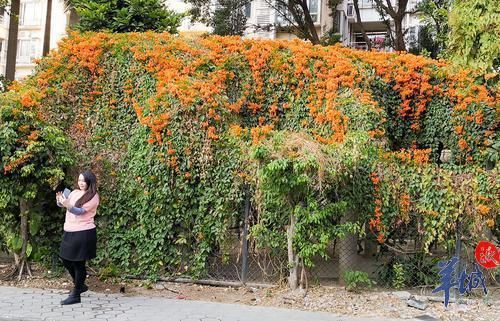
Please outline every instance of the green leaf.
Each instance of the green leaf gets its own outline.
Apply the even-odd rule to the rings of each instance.
[[[33,249],[32,245],[29,243],[28,242],[26,249],[26,257],[29,258],[31,256]]]
[[[15,252],[20,252],[22,248],[23,243],[22,238],[18,235],[17,235],[12,238],[10,243],[11,249]]]

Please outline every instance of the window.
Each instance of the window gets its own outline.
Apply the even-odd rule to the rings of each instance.
[[[351,17],[354,16],[354,5],[352,3],[348,3],[347,6],[347,16]]]
[[[360,8],[371,8],[375,7],[375,4],[373,0],[361,0],[360,3]]]
[[[285,26],[289,25],[289,21],[287,20],[291,19],[290,15],[287,8],[285,4],[281,2],[278,2],[277,4],[276,17],[277,23],[281,26]]]
[[[29,1],[22,2],[20,8],[19,21],[20,25],[25,26],[31,26],[40,25],[40,18],[39,1],[27,0]]]
[[[289,12],[287,7],[284,3],[280,2],[277,5],[277,21],[279,25],[284,26],[289,25],[289,20],[294,21],[293,16]],[[320,0],[308,0],[307,3],[308,7],[313,23],[318,23],[320,15]],[[284,13],[288,19],[285,19],[283,16]]]
[[[5,7],[1,6],[0,9],[0,24],[3,24],[4,20],[5,11]]]
[[[319,22],[319,0],[308,0],[308,6],[311,17],[313,22],[315,23]]]
[[[36,38],[24,38],[18,40],[17,57],[17,62],[21,64],[31,64],[38,55],[38,51],[40,42],[40,39]]]
[[[341,29],[342,20],[341,11],[339,10],[338,9],[335,13],[334,19],[335,23],[334,27],[336,32],[341,33],[342,30]]]
[[[409,45],[409,47],[414,48],[418,46],[418,31],[416,26],[412,26],[408,28],[406,36],[406,39]]]
[[[251,16],[251,2],[247,2],[246,4],[245,2],[245,16],[246,18],[250,18]]]

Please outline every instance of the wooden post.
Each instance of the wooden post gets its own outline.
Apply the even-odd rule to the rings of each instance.
[[[290,217],[290,224],[287,228],[287,241],[288,253],[289,275],[288,282],[291,290],[296,290],[298,286],[298,268],[299,262],[298,257],[293,248],[293,240],[295,233],[295,227],[296,219],[294,214],[292,213]]]

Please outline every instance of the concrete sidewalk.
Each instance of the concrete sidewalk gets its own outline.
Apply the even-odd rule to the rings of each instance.
[[[366,321],[371,320],[386,321],[386,318],[364,318],[341,316],[319,312],[307,312],[274,308],[184,300],[175,300],[156,297],[128,296],[117,294],[103,294],[90,291],[82,295],[82,303],[68,306],[61,306],[60,301],[66,297],[66,291],[58,290],[5,287],[0,286],[0,321],[46,321],[85,320],[154,321],[158,320],[179,321],[285,321]]]

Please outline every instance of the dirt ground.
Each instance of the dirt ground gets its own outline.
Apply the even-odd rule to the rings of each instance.
[[[479,320],[494,321],[499,320],[500,310],[500,288],[491,288],[488,297],[481,296],[465,298],[462,303],[450,303],[447,310],[441,302],[428,301],[426,296],[418,296],[421,292],[411,291],[417,298],[426,302],[428,307],[424,310],[419,310],[408,306],[406,301],[399,298],[391,291],[384,289],[373,289],[358,293],[347,292],[342,286],[315,286],[308,289],[307,294],[302,291],[292,292],[284,286],[277,286],[270,288],[238,287],[221,287],[182,283],[161,282],[152,284],[147,281],[114,279],[102,280],[91,274],[86,282],[91,291],[106,293],[123,293],[130,296],[138,295],[151,296],[158,296],[172,299],[187,300],[196,300],[264,306],[270,306],[302,310],[331,312],[337,314],[356,316],[370,316],[387,317],[407,319],[422,316],[432,317],[438,320]],[[0,285],[7,286],[60,289],[71,289],[72,284],[67,273],[55,278],[47,271],[37,266],[33,267],[33,277],[24,277],[21,281],[13,280],[1,280],[10,270],[11,264],[0,263]]]

